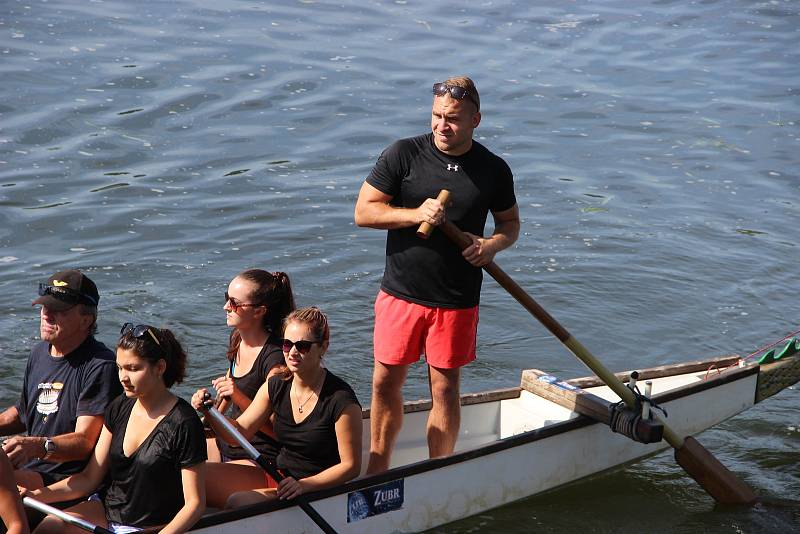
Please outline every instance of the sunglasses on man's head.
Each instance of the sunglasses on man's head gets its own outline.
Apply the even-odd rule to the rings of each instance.
[[[70,288],[64,287],[53,286],[42,283],[39,283],[38,294],[41,296],[50,295],[66,303],[73,304],[78,304],[83,298],[96,306],[98,302],[90,296]]]
[[[440,82],[433,85],[432,93],[436,96],[443,96],[449,93],[451,97],[457,100],[462,100],[467,98],[477,106],[477,104],[472,96],[467,89],[459,86],[450,85]]]
[[[307,354],[310,350],[313,345],[320,343],[317,341],[313,341],[303,340],[293,341],[286,339],[281,339],[281,345],[283,352],[287,353],[291,351],[292,347],[296,347],[298,351],[302,354]]]
[[[120,332],[120,336],[124,336],[130,333],[134,338],[141,339],[146,339],[145,334],[149,334],[150,338],[159,346],[162,346],[153,331],[153,327],[143,324],[137,325],[127,322],[122,325]]]
[[[241,303],[237,301],[232,297],[231,298],[226,290],[225,295],[225,302],[230,305],[231,309],[236,313],[238,313],[239,309],[243,307],[256,307],[260,305],[249,303]]]

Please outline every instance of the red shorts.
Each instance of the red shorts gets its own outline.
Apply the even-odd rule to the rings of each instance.
[[[434,367],[449,369],[461,367],[476,359],[476,340],[478,320],[478,306],[462,309],[434,308],[406,301],[392,296],[381,290],[375,300],[374,354],[377,361],[389,365],[406,365],[416,362],[423,353],[428,364]]]

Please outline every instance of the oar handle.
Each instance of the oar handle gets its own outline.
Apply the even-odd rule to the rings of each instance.
[[[430,235],[433,230],[434,226],[426,222],[420,223],[420,225],[416,233],[418,237],[423,239],[427,239]],[[446,207],[450,197],[450,190],[442,189],[437,197],[437,199],[442,205]]]
[[[233,426],[227,418],[223,415],[214,407],[209,407],[206,413],[229,434],[247,453],[257,464],[275,480],[279,482],[285,477],[279,472],[273,462],[272,462],[262,454],[242,435],[240,431]],[[317,525],[321,530],[327,534],[336,534],[336,530],[310,505],[305,497],[301,495],[293,499],[300,507]]]
[[[96,534],[114,534],[111,530],[99,526],[54,507],[37,500],[26,495],[23,499],[24,505],[28,507],[39,511],[43,513],[57,517],[65,522],[77,527]]]

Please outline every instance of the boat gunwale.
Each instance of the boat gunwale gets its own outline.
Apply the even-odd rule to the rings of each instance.
[[[499,439],[481,446],[459,452],[449,456],[423,460],[393,468],[380,474],[358,478],[335,487],[306,494],[307,501],[311,503],[399,479],[461,463],[585,427],[600,423],[583,414],[571,419],[550,424],[546,426]],[[749,377],[759,371],[759,365],[731,368],[705,380],[685,385],[653,396],[654,401],[665,403]],[[292,501],[272,501],[245,506],[230,510],[223,510],[204,515],[191,529],[207,528],[296,506]],[[520,396],[522,388],[516,387],[463,395],[461,404],[478,404],[516,398]],[[669,367],[675,371],[668,376],[687,374],[683,369],[693,369],[702,362],[715,363],[725,358],[716,358],[703,361],[688,362]],[[426,404],[424,400],[410,402],[411,412],[422,411],[415,406]],[[157,529],[148,529],[143,532],[157,532]]]

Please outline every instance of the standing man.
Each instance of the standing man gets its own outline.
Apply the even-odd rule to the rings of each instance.
[[[41,341],[34,346],[26,366],[20,398],[16,405],[0,413],[0,436],[26,431],[27,435],[13,436],[3,442],[3,449],[16,469],[15,477],[18,484],[29,489],[41,488],[82,469],[93,450],[103,426],[103,415],[107,404],[123,390],[117,377],[114,353],[95,338],[99,294],[95,284],[78,270],[69,270],[54,274],[46,284],[39,283],[39,297],[32,304],[41,304],[40,317]]]
[[[389,468],[391,452],[402,424],[403,412],[402,388],[409,366],[425,354],[433,405],[426,428],[430,457],[452,454],[460,426],[460,368],[475,359],[478,308],[482,278],[481,267],[491,262],[496,253],[512,245],[517,239],[520,225],[512,174],[507,164],[471,137],[481,120],[479,95],[471,78],[455,77],[433,85],[431,133],[395,142],[382,153],[360,191],[355,210],[356,225],[387,230],[385,271],[375,305],[373,389],[371,411],[371,444],[368,474],[379,473]],[[427,241],[417,237],[415,231],[423,221],[438,226],[445,218],[444,207],[436,198],[441,189],[450,190],[452,203],[446,217],[472,238],[472,244],[461,252],[436,230]],[[494,232],[489,238],[482,237],[489,211],[494,219]]]

